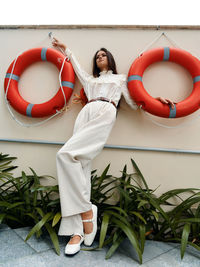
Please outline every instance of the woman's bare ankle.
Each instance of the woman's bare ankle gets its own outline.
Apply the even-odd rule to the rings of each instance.
[[[73,235],[68,243],[71,244],[78,244],[80,242],[81,238],[79,235],[74,235],[74,237]]]
[[[82,220],[91,219],[93,217],[93,213],[92,209],[83,213],[81,213]]]
[[[93,223],[91,222],[83,222],[84,233],[86,234],[90,234],[93,230]],[[85,212],[81,214],[82,220],[88,220],[93,218],[93,213],[92,209],[90,210]]]

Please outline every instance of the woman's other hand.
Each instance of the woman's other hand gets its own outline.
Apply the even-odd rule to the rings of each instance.
[[[53,37],[52,45],[56,48],[61,48],[59,49],[63,50],[64,53],[66,49],[66,45],[59,41],[58,39],[54,38]]]
[[[170,105],[173,110],[175,106],[175,105],[176,104],[169,99],[166,99],[162,97],[157,97],[156,99],[160,101],[161,103]]]

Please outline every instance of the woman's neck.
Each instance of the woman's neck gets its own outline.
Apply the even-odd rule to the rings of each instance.
[[[107,71],[108,71],[108,68],[105,67],[105,68],[100,69],[100,72]]]

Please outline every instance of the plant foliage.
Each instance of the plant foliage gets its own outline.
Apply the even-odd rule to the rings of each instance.
[[[60,212],[60,202],[59,197],[55,198],[55,194],[58,193],[58,186],[43,186],[40,181],[53,177],[47,176],[38,176],[33,169],[30,168],[32,174],[28,175],[24,172],[22,172],[21,176],[14,178],[10,172],[16,166],[10,166],[10,164],[15,158],[0,154],[0,177],[1,181],[0,188],[0,223],[5,223],[11,227],[14,228],[26,226],[33,226],[26,238],[27,241],[34,233],[39,238],[44,231],[47,231],[52,241],[57,254],[60,254],[60,250],[56,228],[58,222],[61,217]]]
[[[119,178],[108,174],[110,165],[108,165],[100,176],[96,175],[96,170],[92,172],[91,187],[91,201],[98,206],[98,222],[99,248],[105,246],[109,247],[106,255],[106,259],[111,257],[123,241],[128,238],[133,247],[137,253],[139,262],[142,263],[142,257],[146,239],[168,242],[168,241],[181,243],[180,250],[182,259],[188,244],[200,251],[200,189],[194,188],[178,189],[174,189],[164,193],[159,197],[155,195],[155,190],[150,189],[146,181],[134,160],[131,160],[134,172],[130,174],[127,173],[127,166],[125,165]],[[25,226],[31,226],[32,228],[26,238],[27,241],[34,234],[39,238],[44,231],[48,233],[53,243],[56,253],[60,255],[60,250],[57,233],[58,225],[61,219],[60,206],[60,200],[58,194],[58,186],[44,186],[41,182],[45,179],[54,178],[49,176],[38,176],[31,167],[31,176],[22,171],[21,176],[14,178],[11,171],[17,167],[10,164],[17,158],[0,153],[0,223],[5,223],[13,228]],[[187,193],[188,197],[184,199],[182,193]],[[178,205],[174,204],[174,200],[180,201]],[[111,204],[111,200],[116,202]]]
[[[181,243],[181,258],[183,258],[185,251],[187,245],[191,245],[200,251],[200,189],[196,188],[178,189],[171,190],[163,194],[159,197],[155,196],[155,191],[149,188],[142,174],[134,160],[131,160],[134,171],[131,175],[127,173],[127,167],[125,166],[120,177],[114,177],[107,174],[109,168],[109,164],[100,178],[93,174],[92,179],[92,201],[98,205],[99,209],[99,217],[101,218],[100,229],[99,248],[109,245],[110,247],[106,255],[107,259],[111,257],[125,238],[129,239],[133,247],[137,253],[139,262],[142,263],[142,256],[144,249],[146,239],[161,241],[172,241]],[[113,190],[118,191],[118,198],[113,206],[104,202],[114,195],[109,193]],[[184,193],[190,193],[189,197],[183,200],[181,196]],[[175,198],[179,200],[180,204],[175,206],[172,202]],[[193,209],[193,205],[197,205],[197,209]],[[170,211],[165,211],[170,209]]]

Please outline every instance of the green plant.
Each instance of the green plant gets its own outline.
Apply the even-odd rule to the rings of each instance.
[[[99,219],[98,223],[99,227],[99,248],[109,245],[109,249],[106,255],[107,259],[111,257],[125,238],[129,239],[137,253],[140,264],[141,263],[146,239],[156,240],[165,242],[170,241],[181,243],[181,257],[183,259],[187,244],[191,245],[198,250],[200,250],[200,189],[192,188],[170,190],[159,197],[155,195],[155,190],[149,188],[146,181],[134,160],[130,159],[134,169],[134,173],[128,174],[126,164],[120,177],[115,177],[108,174],[109,164],[99,177],[94,170],[92,173],[91,187],[91,201],[98,206],[99,215]],[[46,176],[38,176],[33,169],[30,168],[32,174],[28,175],[23,171],[20,177],[14,178],[10,172],[17,167],[10,164],[17,158],[0,153],[0,223],[5,223],[12,227],[31,226],[32,228],[26,238],[27,241],[34,233],[38,238],[45,230],[49,233],[57,254],[60,254],[59,244],[57,234],[58,223],[61,219],[60,206],[60,200],[58,194],[58,186],[43,186],[41,181],[54,177]],[[182,193],[188,193],[190,196],[183,200]],[[176,205],[170,200],[178,199],[180,204]],[[115,204],[108,203],[115,199]],[[196,205],[195,210],[192,205]]]
[[[11,171],[18,167],[16,166],[11,166],[9,165],[13,162],[12,161],[16,159],[16,157],[9,157],[9,155],[7,154],[0,153],[0,179],[10,176],[11,176],[10,170]]]
[[[164,221],[160,226],[160,231],[155,235],[155,239],[160,239],[164,241],[175,241],[181,243],[181,257],[183,259],[187,244],[191,245],[198,250],[200,250],[200,193],[200,189],[194,188],[187,188],[185,189],[177,189],[171,190],[161,195],[158,199],[161,204],[166,203],[174,207],[167,214],[169,218],[171,227],[170,229]],[[178,205],[174,205],[170,203],[170,199],[174,199],[177,198],[181,203]],[[180,195],[184,193],[190,193],[189,197],[184,200]],[[193,207],[195,204],[195,208]]]
[[[52,241],[57,254],[60,254],[60,249],[58,240],[56,227],[61,217],[60,210],[60,201],[58,195],[58,186],[44,186],[40,183],[45,179],[54,178],[49,176],[38,176],[33,169],[30,168],[32,174],[28,175],[24,172],[22,172],[21,176],[14,178],[10,172],[7,172],[15,168],[9,165],[14,158],[10,158],[6,155],[1,154],[0,161],[0,177],[1,181],[0,190],[0,223],[5,223],[13,228],[24,226],[31,226],[33,227],[25,239],[28,240],[34,233],[39,238],[44,231],[44,230],[48,232]]]
[[[92,191],[93,198],[97,198],[92,200],[100,207],[101,227],[100,231],[99,248],[109,245],[110,247],[106,255],[106,259],[110,258],[125,238],[128,238],[136,251],[138,256],[139,262],[142,263],[142,255],[144,250],[145,240],[148,239],[163,241],[168,241],[181,242],[181,257],[183,258],[187,244],[191,245],[200,251],[200,236],[199,232],[200,222],[200,196],[199,189],[192,188],[171,190],[165,193],[161,197],[156,197],[155,192],[149,188],[135,161],[131,159],[135,172],[131,174],[127,174],[127,168],[125,165],[120,178],[107,175],[109,164],[101,177],[93,176],[94,181]],[[115,205],[111,205],[105,204],[105,200],[109,199],[112,195],[108,196],[108,192],[113,189],[117,190],[119,196]],[[169,199],[177,197],[183,202],[176,206],[168,201]],[[180,193],[189,192],[193,195],[184,200],[180,197]],[[197,202],[199,206],[194,212],[191,207]],[[165,210],[166,205],[172,209],[168,212]]]

